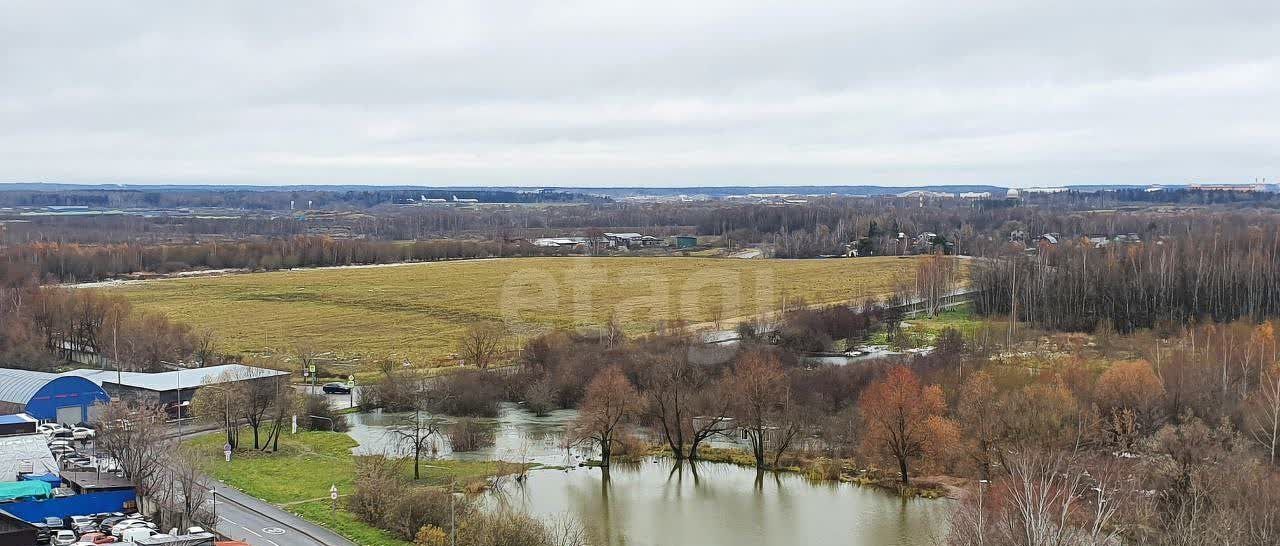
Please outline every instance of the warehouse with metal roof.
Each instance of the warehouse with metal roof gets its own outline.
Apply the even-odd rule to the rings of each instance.
[[[100,385],[82,377],[61,375],[43,372],[13,369],[0,369],[0,413],[25,412],[38,420],[72,424],[91,421],[91,410],[95,404],[109,402],[110,398]]]
[[[281,371],[238,364],[228,364],[201,368],[179,369],[157,373],[127,372],[104,370],[83,369],[66,372],[62,376],[75,376],[95,383],[113,398],[139,401],[163,407],[172,419],[189,417],[189,404],[199,387],[210,384],[236,382],[258,382],[287,385],[289,373]]]

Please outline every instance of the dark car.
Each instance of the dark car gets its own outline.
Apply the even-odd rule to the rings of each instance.
[[[124,516],[112,516],[102,519],[98,527],[100,531],[109,535],[112,527],[117,523],[126,519],[128,519]]]
[[[51,535],[47,525],[40,523],[33,523],[32,525],[37,529],[37,543],[44,544],[49,543],[51,539]]]
[[[323,392],[327,394],[351,394],[351,388],[344,383],[332,382],[324,385],[323,388]]]

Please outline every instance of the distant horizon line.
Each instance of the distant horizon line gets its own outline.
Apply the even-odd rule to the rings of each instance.
[[[658,185],[652,186],[530,185],[440,185],[345,183],[275,184],[253,183],[143,182],[118,183],[114,182],[91,183],[75,182],[0,182],[0,191],[41,187],[50,187],[70,189],[134,189],[141,188],[174,189],[188,188],[199,189],[308,189],[325,190],[353,188],[408,190],[504,190],[527,191],[552,190],[598,190],[613,191],[636,190],[677,190],[774,189],[791,188],[795,189],[846,188],[891,189],[958,188],[1022,189],[1037,188],[1114,188],[1189,187],[1195,185],[1275,185],[1263,179],[1262,181],[1240,182],[1119,183],[1082,183],[1076,184],[1010,185],[968,183],[949,183],[902,185],[864,184],[751,184]]]

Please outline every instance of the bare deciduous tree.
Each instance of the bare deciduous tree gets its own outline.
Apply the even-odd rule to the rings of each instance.
[[[788,379],[775,355],[768,351],[758,350],[744,355],[736,365],[728,381],[728,395],[732,401],[733,413],[738,425],[747,435],[758,468],[765,469],[766,445],[769,432],[779,419],[788,404],[790,396]]]
[[[430,450],[441,431],[442,421],[419,408],[397,420],[395,424],[388,429],[399,449],[411,451],[413,457],[414,479],[420,479],[420,464],[422,455]]]
[[[480,322],[470,326],[464,334],[459,344],[459,353],[466,363],[481,369],[486,369],[503,353],[505,334],[503,327],[495,322]]]
[[[1280,364],[1276,364],[1263,373],[1260,379],[1260,383],[1250,404],[1248,416],[1248,429],[1253,439],[1267,453],[1268,461],[1272,464],[1276,463],[1277,450],[1280,446]]]
[[[619,440],[616,436],[619,425],[626,419],[632,417],[644,409],[644,401],[624,374],[614,365],[599,372],[587,386],[585,398],[579,416],[573,425],[570,439],[579,442],[591,442],[600,448],[602,467],[608,469],[613,446]]]
[[[126,478],[135,487],[142,511],[141,502],[152,495],[163,472],[166,459],[173,450],[173,441],[166,438],[165,414],[162,408],[128,401],[112,401],[103,406],[96,424],[97,434],[95,440],[97,448],[115,460]]]

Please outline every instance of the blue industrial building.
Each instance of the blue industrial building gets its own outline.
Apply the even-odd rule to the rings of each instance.
[[[16,369],[0,369],[0,414],[7,411],[24,412],[38,420],[72,424],[92,421],[91,408],[96,404],[109,402],[110,398],[102,387],[82,377]]]

